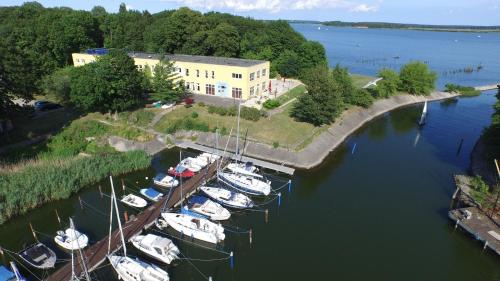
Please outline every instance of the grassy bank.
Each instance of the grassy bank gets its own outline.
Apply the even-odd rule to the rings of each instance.
[[[139,151],[124,153],[117,153],[45,159],[28,160],[12,165],[2,167],[0,174],[0,210],[0,224],[14,216],[23,214],[45,203],[67,198],[89,184],[95,183],[110,174],[115,175],[146,168],[150,165],[151,159],[145,152]]]

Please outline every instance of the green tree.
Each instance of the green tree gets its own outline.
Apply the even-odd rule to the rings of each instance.
[[[331,72],[333,79],[336,83],[341,96],[342,96],[345,103],[356,105],[357,103],[355,92],[355,87],[352,80],[351,76],[350,76],[347,68],[341,67],[338,63],[335,68]]]
[[[374,99],[370,92],[368,90],[364,89],[359,89],[359,88],[354,90],[353,98],[355,102],[355,103],[352,104],[355,105],[367,108],[368,107],[373,104]]]
[[[435,89],[435,85],[437,78],[437,73],[430,71],[430,70],[427,64],[420,62],[412,62],[403,66],[400,71],[400,79],[399,90],[407,92],[414,95],[429,95],[431,91]]]
[[[86,111],[120,111],[129,109],[140,104],[142,100],[143,88],[143,75],[137,69],[133,61],[124,51],[116,50],[111,50],[109,54],[101,57],[95,62],[74,69],[71,74],[71,86],[70,99],[73,104]]]
[[[275,63],[275,67],[279,74],[284,77],[297,77],[299,74],[301,69],[300,64],[300,57],[295,52],[290,50],[286,50],[276,59]]]
[[[338,115],[343,111],[343,101],[337,84],[334,80],[326,66],[317,66],[304,75],[303,81],[306,83],[307,93],[299,97],[292,110],[291,115],[300,121],[311,123],[317,126],[333,122]]]
[[[50,96],[54,97],[58,102],[65,104],[69,103],[70,98],[71,86],[71,73],[75,67],[69,66],[55,71],[51,74],[44,77],[42,81],[42,89],[44,94]]]
[[[236,57],[239,52],[239,44],[240,38],[237,29],[233,26],[227,23],[220,23],[216,28],[209,33],[206,39],[206,43],[210,50],[211,55],[227,57]]]
[[[160,61],[154,68],[154,74],[151,81],[152,89],[154,93],[152,97],[158,100],[166,102],[175,101],[179,101],[185,92],[184,81],[178,79],[178,76],[175,70],[174,63],[170,61],[167,57],[163,57]]]
[[[375,90],[377,97],[382,98],[387,98],[397,93],[400,82],[398,73],[391,69],[385,68],[379,71],[378,76],[383,79],[377,83]]]

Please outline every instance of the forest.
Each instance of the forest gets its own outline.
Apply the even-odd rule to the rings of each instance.
[[[66,7],[46,8],[36,2],[28,2],[20,6],[0,7],[0,95],[0,118],[12,109],[12,100],[16,98],[29,99],[41,89],[43,78],[57,70],[72,64],[71,53],[95,47],[117,48],[127,51],[142,51],[162,53],[179,53],[197,55],[224,56],[254,59],[271,60],[272,75],[280,74],[287,77],[297,76],[306,69],[319,65],[326,65],[326,58],[323,46],[317,42],[308,41],[300,34],[293,30],[286,21],[262,21],[216,12],[202,13],[186,8],[164,11],[152,14],[147,11],[127,10],[125,4],[121,4],[118,13],[108,13],[103,7],[97,6],[90,11],[74,10]]]

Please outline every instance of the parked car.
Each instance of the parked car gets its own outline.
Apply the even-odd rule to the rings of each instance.
[[[181,101],[187,105],[192,105],[194,103],[194,99],[192,98],[185,98]]]
[[[34,106],[35,110],[40,111],[46,111],[60,108],[63,107],[59,104],[54,103],[46,101],[36,101],[34,104]]]

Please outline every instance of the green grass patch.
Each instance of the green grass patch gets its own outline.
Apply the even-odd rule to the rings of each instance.
[[[455,84],[446,84],[445,87],[445,91],[451,93],[458,93],[462,96],[469,97],[479,96],[481,93],[481,91],[477,90],[473,87],[463,86]]]
[[[352,74],[349,76],[351,76],[354,86],[358,88],[361,88],[367,84],[371,81],[377,78],[374,77],[357,74]]]

